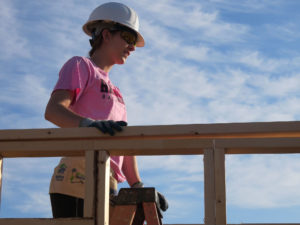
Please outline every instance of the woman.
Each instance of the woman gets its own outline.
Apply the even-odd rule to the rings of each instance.
[[[90,41],[92,48],[89,53],[89,57],[82,57],[76,56],[67,61],[60,71],[59,78],[48,103],[45,113],[45,118],[60,127],[96,127],[104,133],[108,133],[113,136],[115,132],[122,131],[122,127],[127,125],[127,118],[126,111],[123,99],[119,89],[111,83],[109,76],[109,72],[115,64],[124,64],[129,55],[138,47],[144,47],[144,40],[139,31],[139,22],[138,17],[135,11],[123,4],[111,2],[101,5],[93,10],[88,20],[83,26],[83,31],[93,38]],[[54,171],[50,186],[50,194],[53,216],[54,218],[65,217],[83,217],[84,184],[85,178],[84,174],[85,170],[85,162],[84,157],[63,157]],[[116,194],[117,190],[117,183],[127,180],[131,187],[143,187],[137,167],[136,157],[132,156],[113,156],[111,159],[111,173],[110,182],[111,194]]]

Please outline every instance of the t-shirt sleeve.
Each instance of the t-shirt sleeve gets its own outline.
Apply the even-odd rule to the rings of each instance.
[[[74,97],[73,101],[78,99],[84,90],[87,84],[89,77],[89,71],[88,67],[86,63],[81,57],[75,57],[77,56],[73,57],[64,64],[59,73],[59,78],[54,88],[53,93],[57,90],[68,90],[73,92],[74,93]]]

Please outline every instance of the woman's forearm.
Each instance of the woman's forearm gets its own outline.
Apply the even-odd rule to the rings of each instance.
[[[141,180],[138,169],[137,163],[136,156],[124,156],[124,158],[122,170],[126,178],[129,185],[131,186],[137,182],[141,182]]]

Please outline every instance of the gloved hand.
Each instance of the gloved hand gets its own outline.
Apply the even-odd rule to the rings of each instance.
[[[144,184],[143,183],[139,181],[140,182],[137,182],[132,185],[131,184],[131,188],[143,188],[144,186]]]
[[[157,192],[159,200],[159,205],[161,206],[159,206],[162,211],[166,211],[168,208],[168,203],[165,197],[159,192]]]
[[[109,133],[112,137],[115,133],[115,131],[117,131],[119,132],[123,130],[123,126],[127,126],[127,122],[123,121],[104,120],[93,120],[89,118],[84,118],[84,119],[80,121],[79,127],[95,127],[105,134],[105,133]]]

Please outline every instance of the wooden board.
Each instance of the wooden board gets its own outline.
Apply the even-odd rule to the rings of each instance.
[[[100,151],[98,152],[97,169],[98,167],[97,175],[96,194],[97,192],[96,201],[96,221],[95,225],[109,225],[109,198],[110,186],[109,188],[110,182],[110,158],[109,154],[105,151]]]
[[[215,215],[216,211],[215,202],[216,199],[215,194],[215,182],[214,161],[214,153],[213,149],[205,149],[204,152],[204,210],[205,216],[204,221],[205,225],[215,225]]]
[[[10,219],[0,219],[0,225],[94,225],[94,220],[92,219],[81,219],[77,218],[61,219],[41,219],[25,218],[15,219],[17,218],[12,218]]]
[[[34,141],[0,141],[0,154],[4,157],[41,157],[64,156],[84,156],[84,151],[89,150],[104,149],[110,153],[110,155],[180,155],[203,154],[203,149],[208,148],[212,148],[214,145],[218,148],[226,149],[226,154],[277,154],[300,153],[300,138],[240,138],[236,139],[218,139],[214,140],[210,139],[180,139],[174,140],[170,139],[160,140],[111,140],[68,140]]]
[[[96,163],[96,151],[86,151],[85,158],[85,188],[84,209],[84,217],[88,217],[93,218],[95,215],[95,205],[96,181],[96,168],[97,170]]]
[[[197,124],[179,125],[167,125],[145,126],[136,126],[126,127],[123,132],[117,133],[113,138],[108,135],[104,135],[95,128],[62,128],[40,129],[8,130],[0,130],[0,141],[13,140],[26,140],[39,139],[43,140],[48,139],[92,139],[96,138],[101,139],[120,139],[125,138],[142,139],[169,138],[173,139],[186,138],[238,138],[236,137],[244,138],[251,137],[255,138],[260,137],[300,137],[300,121],[292,121],[288,122],[264,122],[242,123]]]
[[[216,219],[215,224],[218,225],[226,225],[226,196],[225,174],[225,150],[223,149],[214,149],[214,163],[215,183],[215,205],[216,211],[215,215]]]
[[[245,138],[239,139],[233,138],[235,139],[221,139],[215,140],[215,144],[216,148],[226,148],[226,154],[281,154],[300,153],[300,138],[259,138],[251,139]]]
[[[103,149],[107,151],[112,155],[159,155],[182,154],[186,155],[191,154],[202,154],[203,152],[202,148],[210,147],[212,142],[211,140],[199,140],[195,139],[189,140],[111,140],[65,140],[31,141],[0,141],[0,154],[4,157],[40,157],[63,156],[84,156],[84,151],[88,150]]]
[[[0,204],[1,204],[2,190],[2,180],[3,166],[3,159],[1,155],[0,157]]]

